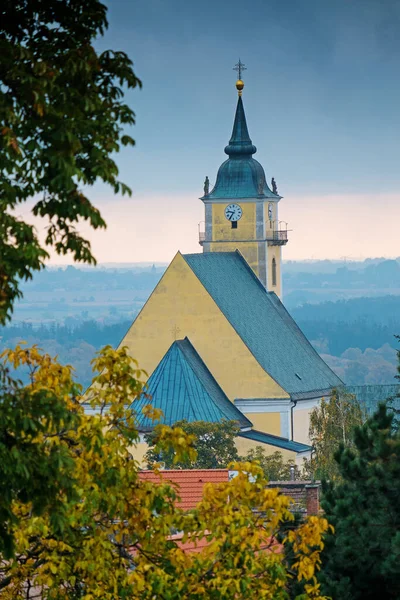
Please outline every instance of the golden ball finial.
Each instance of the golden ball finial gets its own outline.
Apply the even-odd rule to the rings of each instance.
[[[236,87],[238,91],[242,91],[244,87],[244,82],[240,79],[238,79],[236,83]]]
[[[244,87],[244,82],[240,79],[238,79],[236,83],[236,87],[238,91],[238,94],[241,95]]]

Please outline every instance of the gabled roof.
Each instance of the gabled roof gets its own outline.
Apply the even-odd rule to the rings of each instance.
[[[177,488],[177,493],[181,500],[176,503],[178,507],[187,510],[194,508],[202,499],[204,484],[209,483],[215,484],[228,482],[229,478],[229,473],[228,469],[194,469],[192,470],[166,470],[160,471],[158,475],[153,471],[143,471],[139,472],[139,479],[161,484],[170,483]]]
[[[241,432],[240,431],[239,436],[257,442],[265,444],[274,446],[278,448],[292,451],[297,453],[302,452],[306,452],[311,451],[312,447],[308,445],[270,434],[255,430],[249,430],[251,431]]]
[[[139,432],[152,429],[156,424],[142,414],[142,408],[150,402],[153,407],[161,409],[164,415],[159,422],[170,425],[182,420],[190,422],[198,421],[217,422],[224,420],[232,420],[237,422],[240,428],[252,427],[251,422],[240,412],[228,398],[217,383],[189,340],[185,338],[174,342],[149,378],[146,391],[150,398],[144,395],[132,403],[131,408],[136,412]]]
[[[241,252],[216,252],[182,255],[187,263],[264,370],[289,394],[332,388],[343,385],[341,381],[316,352],[298,327],[274,292],[267,292],[261,283],[240,253]]]

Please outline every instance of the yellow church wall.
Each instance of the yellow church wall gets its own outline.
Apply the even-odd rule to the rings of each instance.
[[[232,401],[236,398],[288,397],[287,393],[264,371],[187,264],[181,254],[178,253],[122,341],[120,346],[128,346],[130,355],[139,361],[139,367],[151,374],[174,340],[188,337],[226,394]]]
[[[257,430],[270,433],[274,435],[281,436],[281,420],[279,412],[271,413],[252,413],[254,412],[244,415],[252,422],[254,430]]]
[[[238,223],[237,229],[233,229],[231,222],[226,219],[225,214],[225,209],[229,202],[221,204],[213,204],[212,209],[212,239],[213,241],[210,245],[210,251],[219,252],[231,252],[237,249],[241,252],[257,276],[259,276],[258,267],[259,256],[258,255],[258,244],[256,241],[256,203],[242,203],[238,202],[242,209],[242,216]]]
[[[254,449],[258,446],[262,447],[267,455],[271,455],[277,451],[279,451],[282,455],[284,460],[286,461],[290,459],[295,460],[297,455],[296,452],[291,451],[274,446],[258,442],[241,437],[237,437],[235,441],[239,456],[244,457],[248,451]]]
[[[138,442],[137,444],[129,448],[129,450],[134,460],[136,460],[141,468],[145,467],[147,463],[145,462],[144,457],[149,447],[147,443],[143,442]]]
[[[270,202],[266,202],[264,205],[264,210],[266,229],[267,234],[271,234],[273,230],[273,224],[274,222],[277,218],[277,203],[273,202],[271,202],[272,210],[272,219],[269,219],[268,212],[268,210]]]
[[[225,216],[225,208],[231,203],[221,204],[213,204],[212,207],[212,240],[252,240],[256,239],[256,203],[244,203],[240,204],[240,201],[234,201],[242,207],[242,216],[238,222],[237,230],[232,228],[232,224]]]
[[[274,291],[280,298],[281,294],[281,246],[268,246],[268,280],[269,284],[268,287],[269,291]],[[276,286],[272,286],[272,264],[273,258],[275,258],[276,264]]]
[[[258,242],[226,242],[219,243],[215,242],[210,244],[210,252],[233,252],[239,250],[249,265],[253,270],[257,276],[259,276],[258,263]]]
[[[308,408],[304,409],[296,409],[294,412],[293,419],[294,439],[301,443],[310,444],[309,434],[310,414],[312,408]]]

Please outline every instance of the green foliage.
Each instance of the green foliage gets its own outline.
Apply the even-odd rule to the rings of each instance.
[[[195,459],[177,463],[175,459],[174,449],[166,448],[161,444],[160,435],[163,426],[156,426],[152,432],[146,435],[146,441],[150,447],[146,454],[146,459],[149,466],[155,463],[162,463],[166,469],[177,468],[200,469],[207,469],[226,468],[229,463],[239,459],[235,443],[235,438],[239,430],[234,421],[225,421],[221,423],[209,423],[202,421],[189,423],[185,421],[175,423],[174,427],[179,427],[187,434],[193,437],[193,442],[197,455]]]
[[[0,169],[2,175],[0,182],[0,323],[4,323],[10,316],[15,299],[21,296],[20,281],[31,278],[33,272],[42,269],[47,252],[40,243],[33,226],[16,216],[15,211],[22,202],[34,197],[33,215],[47,220],[46,245],[52,246],[58,254],[72,253],[74,260],[89,263],[95,263],[89,242],[79,235],[75,224],[84,219],[95,229],[105,227],[105,223],[82,189],[91,187],[99,180],[111,186],[115,193],[130,193],[129,188],[118,180],[118,169],[111,156],[123,145],[131,145],[135,142],[123,132],[123,127],[134,123],[134,112],[122,101],[124,85],[131,89],[140,84],[132,69],[132,64],[126,54],[109,50],[98,54],[92,43],[107,28],[106,7],[98,0],[2,0],[0,12]]]
[[[374,415],[363,425],[354,430],[354,446],[350,448],[342,445],[336,455],[340,478],[338,482],[325,483],[323,487],[322,507],[329,521],[335,528],[335,535],[329,535],[323,557],[323,569],[320,577],[326,594],[341,600],[374,600],[381,598],[397,600],[400,595],[400,433],[393,426],[394,416],[383,403]]]
[[[116,324],[104,325],[91,320],[73,326],[60,324],[54,324],[47,326],[42,324],[38,327],[34,327],[29,322],[16,325],[11,324],[5,327],[0,327],[0,352],[8,347],[12,347],[24,340],[30,345],[36,344],[50,355],[57,355],[62,363],[71,365],[74,369],[74,375],[85,390],[90,385],[93,374],[90,362],[94,357],[96,350],[107,344],[116,347],[130,326],[131,321],[124,321]],[[21,378],[26,381],[26,373],[21,373]]]
[[[293,545],[288,538],[288,532],[295,532],[301,525],[304,519],[303,514],[296,512],[298,513],[294,513],[294,519],[282,523],[280,530],[277,536],[277,540],[282,543],[288,568],[288,572],[294,575],[295,571],[294,565],[297,561]],[[286,588],[288,596],[288,600],[300,600],[303,587],[304,587],[304,581],[299,581],[295,576],[289,578]]]
[[[322,479],[335,479],[340,477],[340,470],[335,456],[340,444],[348,448],[352,448],[354,444],[352,434],[354,427],[362,424],[366,418],[366,412],[355,397],[342,391],[334,390],[331,396],[327,399],[322,399],[320,405],[312,410],[310,417],[310,426],[309,435],[314,452],[311,461],[306,463],[306,469],[313,478]]]
[[[394,423],[395,427],[400,430],[400,411],[399,407],[400,397],[400,386],[397,394],[387,399],[387,405],[393,412],[395,416]],[[400,382],[400,349],[398,349],[396,353],[397,355],[397,374],[395,378]],[[396,335],[397,342],[400,342],[400,336]]]
[[[301,479],[301,472],[299,468],[292,459],[285,461],[281,452],[277,451],[272,454],[267,454],[264,448],[260,446],[256,446],[255,448],[249,450],[244,459],[244,460],[252,462],[258,462],[262,469],[265,477],[270,481],[288,481],[292,479],[292,472],[295,479]]]
[[[25,387],[11,377],[9,365],[0,362],[0,480],[1,484],[0,503],[0,553],[8,558],[13,554],[14,538],[12,531],[18,521],[12,507],[15,502],[29,503],[34,516],[50,510],[53,529],[60,534],[66,523],[68,516],[65,511],[65,505],[60,499],[59,490],[63,489],[68,500],[79,498],[74,490],[74,466],[69,453],[61,442],[66,430],[79,426],[79,417],[64,400],[64,393],[76,395],[80,388],[70,382],[70,368],[47,364],[49,375],[57,383],[51,390],[41,385],[35,386],[31,384],[44,363],[36,347],[26,351],[18,347],[14,353],[8,354],[8,363],[16,365],[16,357],[19,356],[20,364],[28,367],[30,384]]]
[[[398,349],[397,352],[398,363],[397,368],[397,372],[396,379],[400,380],[400,349]],[[400,342],[400,336],[398,335],[395,336],[398,342]]]

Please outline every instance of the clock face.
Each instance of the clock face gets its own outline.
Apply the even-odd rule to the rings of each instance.
[[[272,219],[273,211],[272,204],[269,204],[268,209],[268,216],[270,220]]]
[[[225,217],[230,221],[238,221],[242,216],[242,210],[240,206],[236,204],[229,204],[225,209]]]

